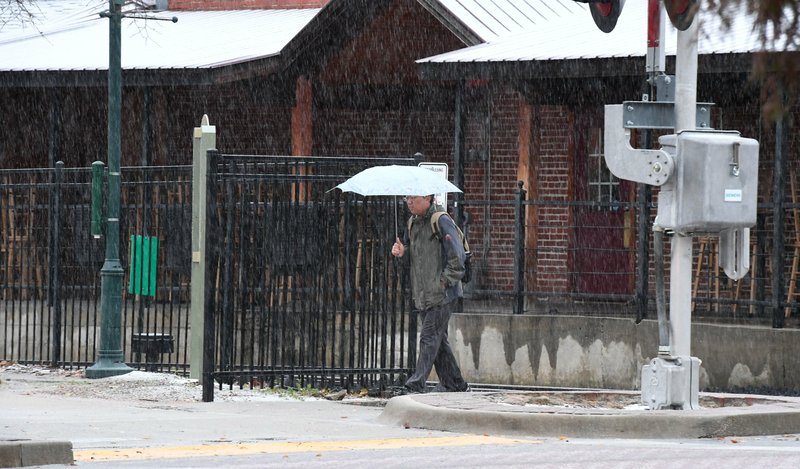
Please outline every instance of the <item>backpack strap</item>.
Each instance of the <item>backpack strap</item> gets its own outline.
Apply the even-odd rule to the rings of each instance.
[[[447,213],[443,211],[434,212],[431,216],[431,220],[430,221],[433,234],[437,239],[441,240],[441,236],[439,228],[439,220],[443,215],[447,215]]]
[[[433,213],[431,217],[431,226],[434,236],[441,241],[441,236],[439,226],[439,220],[442,216],[446,216],[450,218],[449,214],[445,211],[439,211]],[[460,227],[453,221],[453,225],[454,225],[459,236],[466,253],[470,251],[468,242]]]

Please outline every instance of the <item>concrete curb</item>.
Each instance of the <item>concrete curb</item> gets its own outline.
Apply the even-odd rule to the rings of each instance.
[[[70,465],[74,463],[72,442],[59,441],[0,441],[0,468],[33,466],[57,464]]]
[[[459,406],[445,400],[437,401],[436,395],[408,395],[390,399],[380,417],[383,422],[424,429],[486,434],[504,434],[533,436],[605,438],[695,438],[764,435],[775,435],[800,432],[800,405],[781,401],[774,404],[757,404],[752,406],[691,410],[638,411],[606,409],[600,412],[571,409],[567,411],[505,411],[480,402],[481,397],[474,395],[462,397]]]

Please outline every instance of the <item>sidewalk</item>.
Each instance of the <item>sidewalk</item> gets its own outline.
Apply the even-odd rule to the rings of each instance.
[[[68,371],[0,363],[0,468],[50,464],[65,464],[65,460],[83,462],[93,458],[93,453],[99,451],[123,453],[131,449],[188,447],[214,449],[232,443],[270,443],[295,440],[298,435],[317,440],[367,438],[377,433],[385,437],[420,436],[425,433],[377,423],[385,400],[332,394],[333,401],[297,392],[279,392],[233,388],[216,389],[214,403],[202,403],[202,387],[195,381],[173,375],[136,371],[120,376],[94,380],[84,379],[82,371]],[[349,400],[360,405],[342,405]]]
[[[78,372],[0,364],[0,468],[39,464],[67,464],[66,460],[91,458],[91,450],[118,451],[132,448],[222,444],[234,442],[260,442],[287,439],[299,434],[318,439],[352,439],[374,437],[378,431],[383,437],[424,435],[427,430],[489,435],[560,436],[602,438],[695,438],[732,436],[800,434],[800,398],[711,394],[702,394],[700,411],[646,411],[639,403],[639,393],[622,391],[546,392],[482,392],[417,394],[384,399],[338,394],[328,398],[343,400],[334,402],[324,398],[234,388],[216,389],[214,403],[201,403],[201,388],[196,382],[172,375],[134,371],[128,375],[89,381]],[[280,421],[280,429],[269,423]]]
[[[541,392],[507,392],[424,394],[400,396],[389,401],[381,417],[381,421],[426,429],[488,434],[586,437],[595,438],[702,438],[736,436],[773,435],[800,433],[800,398],[790,397],[701,393],[699,410],[670,410],[650,411],[640,404],[640,393],[631,391]]]

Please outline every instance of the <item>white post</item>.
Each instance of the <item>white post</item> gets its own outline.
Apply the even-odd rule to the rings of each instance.
[[[190,379],[202,379],[203,367],[204,329],[204,305],[206,229],[206,188],[208,164],[207,155],[208,150],[216,148],[216,127],[209,124],[208,115],[203,115],[200,127],[194,128],[193,139],[192,203],[192,261],[191,266],[190,347]]]
[[[671,352],[673,356],[691,356],[691,296],[692,258],[692,237],[676,233],[671,241],[670,292],[670,304]],[[695,19],[686,31],[678,31],[676,58],[675,123],[676,134],[683,130],[694,130],[696,126],[697,45],[699,20]],[[677,180],[680,181],[682,175],[676,174]]]

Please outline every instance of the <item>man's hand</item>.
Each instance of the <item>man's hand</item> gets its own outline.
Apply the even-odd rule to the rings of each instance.
[[[396,238],[396,242],[393,245],[391,250],[391,254],[396,257],[403,257],[405,249],[404,245],[402,243],[399,238]]]

